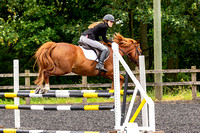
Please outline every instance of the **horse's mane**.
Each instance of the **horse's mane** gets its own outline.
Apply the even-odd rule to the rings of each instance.
[[[137,45],[138,42],[130,38],[124,38],[121,34],[117,33],[115,33],[113,37],[113,41],[119,45],[123,47],[125,47],[129,46],[134,43],[136,43]],[[106,43],[102,41],[100,42],[109,47],[111,47],[112,44],[110,43]]]
[[[129,46],[133,43],[137,43],[138,42],[134,40],[129,38],[125,38],[121,35],[119,33],[115,33],[113,41],[120,45],[125,47],[128,46]]]

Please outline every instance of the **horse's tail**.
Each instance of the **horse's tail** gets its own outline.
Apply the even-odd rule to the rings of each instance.
[[[34,82],[35,84],[39,86],[43,84],[45,77],[45,71],[49,71],[53,72],[55,70],[55,66],[54,62],[51,57],[51,53],[54,48],[56,47],[56,43],[54,42],[47,42],[41,46],[37,51],[34,56],[36,60],[34,66],[35,66],[36,62],[39,68],[39,74],[37,78]]]

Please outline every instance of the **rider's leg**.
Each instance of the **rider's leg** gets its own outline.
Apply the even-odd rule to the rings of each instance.
[[[83,36],[83,34],[80,38],[80,41],[87,44],[92,47],[96,48],[102,51],[106,49],[107,49],[107,47],[98,41],[90,39],[91,38],[87,38],[87,36]]]
[[[102,51],[100,57],[98,64],[96,65],[96,69],[98,69],[102,71],[108,72],[104,67],[104,61],[108,52],[108,50],[106,49]]]
[[[80,42],[81,41],[91,46],[92,47],[96,48],[102,51],[100,56],[100,60],[98,64],[96,66],[97,69],[107,72],[107,71],[104,67],[104,61],[106,57],[108,50],[106,46],[105,46],[101,43],[97,41],[90,39],[85,36],[82,35],[80,38]]]

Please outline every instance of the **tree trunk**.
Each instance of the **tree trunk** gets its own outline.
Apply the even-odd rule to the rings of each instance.
[[[131,34],[131,37],[133,40],[134,36],[134,29],[133,16],[133,10],[129,10],[129,28],[130,26],[129,30]],[[131,70],[135,70],[136,65],[134,65],[136,64],[127,59],[127,63]],[[130,78],[130,76],[128,82],[132,82],[132,80]],[[134,89],[132,87],[128,87],[128,89]]]
[[[149,62],[150,58],[149,60],[149,47],[148,43],[147,28],[147,24],[145,24],[142,22],[140,22],[140,46],[142,50],[142,55],[145,55],[145,64],[146,70],[149,70],[150,69]]]
[[[174,56],[171,56],[167,58],[167,69],[175,69],[177,66],[177,59],[174,58],[175,56],[176,53],[175,52],[173,49],[174,49],[174,44],[170,44],[169,46],[171,51],[168,51],[174,55]],[[167,73],[166,76],[168,78],[173,78],[171,79],[176,80],[177,74],[175,73]]]
[[[131,36],[131,38],[134,38],[134,29],[133,16],[133,10],[129,10],[129,24]],[[134,63],[133,63],[129,61],[127,63],[132,71],[133,70],[135,69],[135,67]]]
[[[129,10],[129,25],[130,29],[129,30],[131,34],[131,38],[134,38],[134,30],[133,17],[133,10]]]

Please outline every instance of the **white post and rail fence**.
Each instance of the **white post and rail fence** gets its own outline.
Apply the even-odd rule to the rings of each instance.
[[[160,70],[146,70],[145,73],[148,74],[153,74],[162,72],[163,74],[172,73],[176,74],[179,73],[191,73],[191,81],[172,82],[161,82],[162,86],[192,86],[192,95],[193,99],[198,99],[197,94],[197,86],[199,86],[200,85],[200,81],[197,81],[197,73],[200,73],[200,69],[196,69],[196,66],[191,66],[191,69],[176,69]],[[111,87],[111,83],[99,83],[91,84],[87,83],[87,78],[86,76],[82,76],[82,83],[80,84],[65,84],[55,85],[51,84],[51,88],[60,88],[58,89],[67,88],[83,88],[81,89],[90,88],[103,88],[103,87],[107,88]],[[38,73],[30,73],[30,70],[25,70],[25,73],[19,73],[20,78],[24,78],[25,80],[25,85],[19,85],[19,88],[22,89],[35,89],[36,87],[36,85],[32,85],[30,84],[34,82],[30,80],[32,76],[33,77],[37,77],[38,75]],[[13,74],[11,73],[6,73],[4,74],[0,74],[0,78],[9,78],[7,77],[13,78]],[[11,86],[0,86],[0,90],[4,90],[5,91],[8,89],[14,89],[13,85],[9,85]],[[152,82],[148,82],[147,81],[146,86],[151,86],[153,87],[159,84],[157,83]],[[139,70],[135,70],[131,72],[136,75],[140,75],[140,74]],[[77,76],[77,75],[73,73],[70,73],[65,75],[63,76]],[[135,86],[134,83],[128,83],[128,86]],[[124,71],[119,72],[122,74],[123,74],[127,73]],[[135,76],[138,77],[140,76]]]

